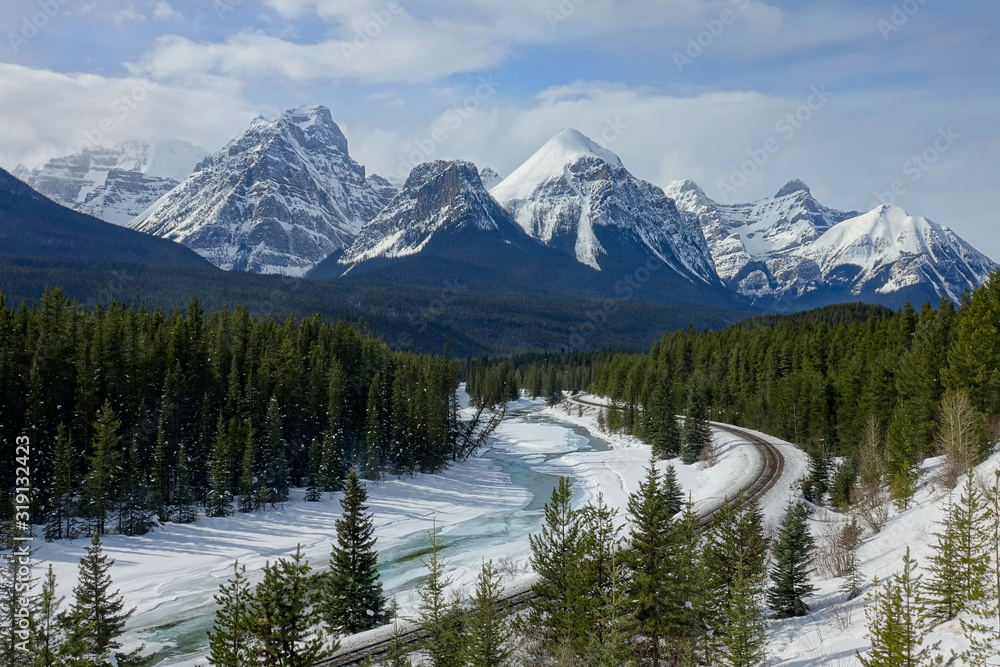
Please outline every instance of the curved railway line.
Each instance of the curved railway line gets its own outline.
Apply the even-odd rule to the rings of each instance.
[[[777,447],[758,436],[736,427],[712,422],[713,428],[727,432],[752,444],[762,456],[763,464],[761,471],[751,484],[740,490],[743,498],[749,499],[760,498],[770,490],[780,480],[784,467],[784,459]],[[416,644],[422,637],[422,631],[418,629],[403,631],[398,637],[376,640],[364,646],[349,649],[316,663],[313,667],[351,667],[361,665],[368,659],[375,662],[386,657],[393,642],[397,640],[406,646]],[[499,603],[515,610],[523,609],[535,597],[531,589],[507,596]],[[708,512],[701,520],[701,527],[708,526],[721,507]],[[570,398],[573,402],[593,407],[603,408],[607,406],[579,399]],[[738,498],[727,498],[726,504],[732,506],[738,502]]]

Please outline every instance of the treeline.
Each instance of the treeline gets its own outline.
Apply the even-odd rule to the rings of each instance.
[[[467,360],[463,365],[463,374],[466,379],[468,391],[474,402],[480,401],[494,405],[501,396],[513,401],[523,392],[534,398],[543,397],[553,399],[560,396],[564,391],[581,391],[592,385],[597,378],[598,370],[615,357],[613,352],[592,353],[572,352],[529,352],[498,360],[484,357]]]
[[[286,499],[291,486],[309,486],[313,495],[338,489],[347,470],[356,465],[367,477],[441,470],[464,446],[457,411],[458,365],[447,357],[396,352],[367,334],[364,324],[326,323],[318,316],[278,320],[252,317],[243,306],[206,313],[197,298],[171,313],[116,303],[87,310],[68,300],[58,289],[49,291],[35,304],[11,307],[0,297],[0,432],[7,459],[13,461],[15,436],[30,437],[34,523],[46,523],[50,539],[115,530],[128,534],[143,533],[154,520],[192,521],[203,506],[209,515],[224,516],[236,509],[248,512]],[[10,500],[14,485],[13,465],[1,470],[4,500]]]

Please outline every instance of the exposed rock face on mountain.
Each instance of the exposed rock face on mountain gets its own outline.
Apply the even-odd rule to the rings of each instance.
[[[513,216],[526,233],[545,244],[563,251],[592,269],[620,273],[652,259],[695,282],[718,285],[718,280],[709,250],[699,225],[689,216],[683,215],[661,189],[630,174],[617,156],[575,130],[568,129],[561,132],[490,192]]]
[[[866,214],[839,211],[819,205],[803,182],[794,179],[773,196],[753,203],[729,205],[715,203],[690,179],[671,183],[664,191],[683,209],[697,218],[707,239],[719,277],[732,288],[762,305],[778,301],[790,308],[850,299],[868,298],[893,305],[907,299],[934,300],[943,293],[957,299],[963,290],[983,282],[993,263],[944,227],[921,218],[911,218],[900,209],[882,207]]]
[[[205,151],[188,143],[176,140],[164,140],[153,142],[126,141],[109,148],[99,147],[87,148],[79,153],[50,160],[39,168],[29,172],[22,167],[14,175],[57,203],[115,224],[124,225],[168,192],[193,171],[197,163],[207,155]]]
[[[135,229],[183,243],[222,269],[300,276],[331,254],[348,246],[361,226],[376,215],[383,206],[385,193],[377,191],[366,177],[365,169],[349,157],[347,140],[325,107],[315,106],[292,109],[275,120],[256,119],[247,131],[220,151],[201,163],[195,172],[132,225]]]
[[[61,206],[32,189],[25,183],[0,169],[0,252],[7,256],[53,260],[120,262],[179,268],[214,270],[209,263],[190,250],[174,243],[113,225]]]

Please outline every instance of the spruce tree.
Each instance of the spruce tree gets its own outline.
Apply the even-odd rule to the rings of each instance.
[[[33,587],[37,581],[33,577],[31,581],[25,582],[19,572],[20,559],[24,557],[19,542],[15,542],[12,538],[22,533],[15,528],[5,525],[3,534],[4,544],[0,545],[0,585],[0,666],[5,667],[26,667],[30,662],[30,655],[23,650],[28,644],[31,638],[20,625],[21,619],[18,615],[23,607],[21,603],[23,596],[17,587],[26,584]],[[25,619],[28,633],[33,632],[39,610],[35,604],[30,604],[27,608],[28,615]],[[28,547],[27,552],[30,561],[34,551]]]
[[[911,559],[908,547],[903,559],[903,569],[900,574],[881,583],[876,580],[869,598],[872,604],[865,609],[868,622],[868,636],[873,646],[865,654],[857,653],[858,659],[864,667],[919,667],[944,664],[940,657],[932,657],[931,653],[938,646],[922,647],[925,631],[920,602],[920,577],[915,575],[916,563]]]
[[[170,477],[166,438],[166,429],[162,414],[157,429],[156,443],[154,449],[152,462],[151,503],[158,520],[162,523],[168,522],[170,518],[169,506],[170,502]]]
[[[511,624],[509,607],[501,603],[503,590],[500,581],[500,577],[491,560],[484,563],[480,571],[476,589],[465,626],[467,649],[467,663],[469,667],[506,667],[512,664],[512,648],[513,632]]]
[[[963,611],[976,611],[986,599],[989,588],[988,578],[991,556],[988,535],[985,530],[988,518],[980,493],[970,472],[968,476],[958,503],[950,503],[947,515],[942,525],[942,531],[935,534],[936,539],[928,570],[931,576],[926,586],[927,608],[928,617],[935,622],[942,622],[954,619]]]
[[[816,590],[809,582],[810,564],[814,543],[808,527],[808,515],[806,506],[800,503],[791,503],[788,508],[782,521],[774,550],[774,564],[771,570],[771,578],[772,586],[767,595],[768,604],[779,619],[806,615],[810,609],[803,600]]]
[[[837,539],[839,543],[838,547],[845,555],[845,559],[840,590],[845,593],[847,600],[852,600],[858,597],[862,591],[863,577],[857,557],[857,549],[861,540],[862,530],[858,524],[856,518],[852,516],[850,522],[843,527]]]
[[[38,611],[36,616],[30,644],[30,653],[33,657],[32,667],[55,667],[61,664],[60,660],[65,636],[65,626],[62,620],[60,608],[65,598],[56,596],[56,578],[51,563],[44,579],[40,595]]]
[[[198,514],[193,491],[191,484],[189,462],[186,448],[182,444],[178,450],[176,463],[174,467],[175,473],[173,503],[173,516],[175,523],[186,524],[196,522]]]
[[[826,494],[829,488],[829,462],[826,456],[821,452],[814,452],[809,455],[810,461],[809,468],[806,479],[803,483],[803,494],[806,500],[817,505],[822,505]]]
[[[151,513],[149,492],[136,443],[133,441],[129,449],[129,455],[123,487],[120,492],[121,499],[119,514],[119,532],[126,535],[142,535],[147,533],[154,524],[154,519]]]
[[[710,615],[709,573],[705,566],[703,533],[700,529],[700,518],[694,511],[693,503],[689,501],[681,514],[670,523],[664,579],[661,584],[661,597],[662,611],[669,629],[667,636],[676,663],[679,656],[696,655]]]
[[[232,516],[232,452],[230,446],[226,423],[220,411],[217,422],[209,466],[209,490],[206,507],[206,516],[220,518]]]
[[[681,432],[677,421],[675,401],[672,384],[665,375],[657,385],[654,391],[649,409],[648,424],[647,428],[652,446],[653,456],[659,459],[666,459],[680,455],[682,441]]]
[[[654,466],[647,467],[646,476],[635,493],[630,496],[627,507],[630,520],[629,548],[626,552],[630,576],[629,595],[633,605],[633,614],[636,619],[637,651],[644,664],[659,665],[663,658],[663,643],[667,637],[670,629],[662,598],[668,565],[666,561],[672,549],[670,525],[670,519],[660,486],[659,476]]]
[[[755,667],[766,664],[766,647],[767,641],[764,621],[761,611],[762,596],[759,576],[743,563],[738,561],[735,565],[735,577],[729,586],[723,609],[723,624],[720,640],[722,646],[721,655],[724,664],[730,667]]]
[[[709,409],[707,391],[702,382],[691,382],[688,392],[687,412],[684,424],[683,442],[681,454],[683,463],[691,465],[697,461],[706,447],[712,444],[711,429],[709,423]]]
[[[119,432],[121,424],[109,401],[105,401],[94,424],[94,434],[92,444],[92,454],[90,458],[90,471],[86,479],[87,512],[92,522],[92,527],[100,534],[105,534],[107,513],[112,506],[112,485],[117,464],[117,451],[120,440]]]
[[[263,466],[264,478],[262,483],[267,502],[273,505],[287,500],[289,491],[289,475],[287,459],[286,444],[283,435],[283,417],[277,400],[273,397],[269,400],[266,416],[264,435],[265,436],[264,449],[266,460]]]
[[[569,644],[577,649],[585,642],[585,601],[579,567],[585,552],[584,534],[580,515],[572,506],[572,484],[568,478],[561,477],[544,509],[544,523],[540,534],[530,536],[532,554],[531,563],[539,579],[532,589],[536,596],[532,601],[527,614],[527,626],[541,635],[544,644],[551,647]]]
[[[261,662],[277,667],[311,667],[328,655],[324,635],[315,624],[317,595],[311,580],[311,568],[305,559],[300,546],[290,558],[282,558],[273,564],[265,564],[263,578],[254,591],[253,609],[250,616],[254,619],[253,632],[259,646],[259,654]]]
[[[58,427],[53,455],[53,474],[51,498],[52,507],[49,513],[45,531],[45,540],[50,541],[64,539],[72,539],[75,535],[74,520],[77,510],[74,493],[72,439],[61,422]]]
[[[676,470],[672,464],[668,464],[664,472],[661,487],[661,493],[667,512],[671,517],[679,512],[684,505],[684,493],[677,477]]]
[[[246,568],[237,561],[234,565],[234,576],[221,585],[219,591],[214,597],[217,606],[212,630],[208,632],[209,640],[209,651],[208,662],[217,667],[243,667],[256,663],[259,657],[260,647],[255,637],[253,611],[253,593],[246,575]]]
[[[323,498],[323,492],[322,483],[320,479],[322,464],[322,445],[321,441],[314,439],[309,449],[309,470],[308,485],[303,499],[307,502],[320,502]]]
[[[238,508],[241,513],[253,512],[259,509],[261,505],[260,479],[257,473],[256,458],[256,443],[255,432],[248,420],[245,426],[245,442],[242,458],[238,502]]]
[[[336,521],[337,538],[331,552],[329,572],[323,578],[320,610],[330,633],[353,634],[371,629],[383,622],[386,601],[377,569],[378,554],[375,549],[377,539],[374,534],[374,515],[368,512],[366,488],[359,480],[356,469],[352,468],[348,476],[341,503],[342,517]]]
[[[77,585],[73,588],[73,602],[70,606],[70,616],[72,627],[67,643],[75,644],[82,648],[84,655],[105,659],[121,646],[119,640],[127,621],[136,609],[124,611],[124,601],[118,590],[111,592],[112,580],[110,574],[114,561],[104,554],[99,534],[96,530],[85,555],[80,561]],[[130,657],[138,658],[141,647]]]
[[[430,535],[430,555],[425,564],[429,574],[428,579],[417,591],[420,600],[418,621],[424,634],[419,645],[432,667],[459,667],[464,664],[464,638],[462,633],[460,612],[455,603],[447,599],[446,590],[451,581],[444,576],[445,563],[441,559],[442,544],[434,526]]]

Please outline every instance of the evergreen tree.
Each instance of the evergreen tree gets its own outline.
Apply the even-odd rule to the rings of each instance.
[[[77,513],[74,492],[72,440],[64,424],[60,423],[58,427],[54,449],[53,474],[53,483],[51,497],[52,506],[45,529],[45,539],[49,541],[63,539],[71,539],[75,536],[74,517]]]
[[[786,618],[806,615],[810,609],[803,600],[816,590],[809,582],[810,564],[814,542],[809,530],[807,519],[808,515],[805,505],[798,503],[789,505],[781,524],[774,550],[774,564],[771,570],[771,578],[772,586],[767,595],[768,604],[776,613],[777,618]]]
[[[653,456],[659,459],[673,458],[681,453],[682,436],[677,422],[675,401],[672,384],[665,375],[654,389],[651,403],[647,409],[649,422],[647,428],[649,439],[652,445]]]
[[[898,575],[880,584],[876,581],[870,596],[872,604],[865,610],[868,621],[868,635],[873,647],[864,654],[856,654],[863,667],[919,667],[944,664],[941,658],[932,658],[931,654],[937,645],[922,648],[925,630],[921,614],[919,576],[915,576],[916,567],[908,547],[903,560],[903,571]]]
[[[289,491],[289,473],[287,459],[286,445],[282,430],[283,418],[279,404],[275,398],[271,398],[268,404],[266,418],[264,450],[266,459],[263,466],[264,474],[262,483],[267,502],[273,505],[287,500]]]
[[[232,465],[231,458],[233,454],[231,450],[225,420],[220,412],[217,422],[210,460],[209,489],[206,507],[206,516],[220,518],[232,516]]]
[[[73,602],[70,606],[71,631],[67,642],[82,650],[83,654],[74,657],[93,656],[100,659],[106,658],[121,646],[119,639],[124,630],[126,623],[135,610],[124,611],[124,600],[118,591],[110,592],[112,582],[110,571],[115,562],[104,555],[99,533],[95,531],[85,555],[80,561],[77,585],[73,589]],[[142,647],[132,654],[117,657],[128,662],[137,661]]]
[[[730,667],[755,667],[766,664],[766,635],[764,621],[760,608],[763,596],[761,592],[760,577],[749,567],[738,561],[735,565],[736,575],[728,589],[723,615],[724,621],[720,640],[722,645],[721,656],[724,664]]]
[[[471,608],[469,612],[465,631],[467,638],[467,663],[469,667],[506,667],[512,664],[512,649],[511,644],[513,637],[509,608],[501,603],[503,590],[500,581],[500,575],[489,560],[481,568]]]
[[[532,601],[527,614],[527,626],[540,634],[545,645],[553,648],[565,645],[581,648],[585,640],[585,601],[579,567],[585,552],[584,534],[579,513],[572,508],[572,484],[568,478],[561,477],[544,509],[544,524],[539,534],[530,536],[532,554],[531,563],[540,580],[531,588],[536,596]]]
[[[329,572],[324,576],[320,609],[330,633],[353,634],[374,628],[384,621],[386,602],[377,568],[376,538],[374,534],[374,516],[368,512],[366,488],[359,481],[356,469],[352,468],[348,476],[341,504],[343,513],[336,523],[337,539],[331,553]]]
[[[209,663],[218,667],[243,667],[257,663],[261,649],[254,636],[253,593],[246,575],[246,567],[240,565],[237,561],[234,565],[234,576],[220,586],[219,591],[214,597],[217,606],[213,626],[209,634]]]
[[[299,547],[290,558],[282,558],[273,564],[265,564],[263,578],[254,591],[253,609],[250,616],[254,619],[253,633],[259,648],[260,661],[275,667],[311,667],[328,655],[324,634],[312,623],[317,614],[316,609],[317,596],[311,581],[311,569]]]
[[[684,493],[677,477],[676,470],[672,464],[668,464],[663,475],[661,486],[661,493],[666,511],[671,517],[678,513],[684,505]]]
[[[829,460],[823,453],[819,452],[810,453],[810,464],[806,479],[803,483],[803,494],[806,500],[817,505],[822,505],[825,496],[829,489]]]
[[[846,511],[850,505],[851,493],[858,478],[858,465],[855,458],[850,457],[837,468],[829,488],[831,504],[835,507]]]
[[[173,496],[174,504],[174,519],[176,523],[183,524],[192,523],[197,520],[198,513],[195,504],[194,494],[191,485],[188,455],[185,447],[181,445],[178,450],[175,468],[174,492]]]
[[[27,608],[26,629],[20,626],[22,619],[18,616],[23,608],[21,602],[23,595],[17,588],[26,584],[33,587],[35,580],[25,582],[23,575],[19,572],[20,560],[25,557],[22,544],[11,539],[22,532],[4,525],[4,544],[0,545],[0,595],[0,666],[5,667],[24,667],[30,663],[30,655],[24,650],[30,641],[36,623],[39,610],[36,605],[30,604]],[[27,559],[31,559],[34,550],[27,548]]]
[[[64,599],[56,596],[56,577],[50,564],[41,589],[38,612],[36,616],[31,637],[29,653],[33,656],[32,667],[55,667],[61,664],[60,660],[65,636],[65,628],[61,618],[60,608]]]
[[[169,507],[170,503],[170,477],[166,438],[166,429],[162,415],[157,430],[157,434],[152,463],[151,504],[158,520],[162,523],[169,521],[170,517]]]
[[[154,519],[150,510],[150,501],[148,488],[141,463],[137,445],[134,440],[130,446],[126,473],[121,496],[119,515],[119,532],[126,535],[142,535],[147,533],[154,524]]]
[[[661,490],[659,476],[654,466],[647,467],[646,476],[635,493],[630,496],[627,507],[630,518],[629,549],[626,553],[630,576],[629,596],[632,602],[636,626],[637,650],[643,664],[659,665],[663,659],[663,645],[669,633],[668,617],[663,600],[664,583],[667,576],[667,559],[672,551],[670,520]]]
[[[848,600],[852,600],[858,597],[862,591],[863,579],[857,557],[857,549],[861,540],[862,530],[852,515],[850,522],[843,527],[838,538],[839,543],[838,547],[845,555],[845,559],[842,577],[841,591],[845,593]]]
[[[314,439],[309,449],[309,482],[303,499],[307,502],[320,502],[323,498],[323,485],[321,480],[322,458],[322,442]]]
[[[672,646],[673,662],[677,662],[683,656],[692,656],[697,653],[710,611],[709,573],[705,566],[703,533],[700,529],[700,518],[694,511],[693,503],[689,501],[682,512],[669,526],[668,549],[661,595],[663,611],[669,631],[667,636]]]
[[[120,441],[119,430],[122,424],[113,410],[109,401],[105,401],[94,424],[94,435],[92,443],[92,454],[90,458],[90,471],[86,479],[87,510],[94,529],[99,534],[105,534],[107,514],[112,502],[112,485],[117,464],[117,451]]]
[[[246,433],[241,466],[240,485],[240,490],[238,498],[238,508],[240,512],[245,513],[253,512],[259,509],[261,505],[261,494],[260,479],[257,474],[256,461],[256,445],[255,432],[248,420],[245,429]]]
[[[711,431],[709,423],[709,408],[707,391],[702,381],[695,381],[689,387],[687,409],[683,432],[682,461],[686,464],[693,464],[698,460],[704,450],[712,444]]]
[[[930,559],[928,570],[931,576],[926,586],[926,601],[928,618],[935,622],[942,622],[956,618],[962,611],[976,611],[986,599],[989,587],[988,578],[991,556],[988,535],[984,529],[988,520],[980,493],[970,472],[958,503],[950,503],[947,515],[942,525],[942,531],[935,534],[934,552]]]
[[[425,583],[418,588],[419,604],[419,622],[424,634],[419,645],[432,667],[458,667],[464,664],[463,638],[461,623],[461,617],[456,605],[446,598],[446,590],[451,581],[443,576],[446,565],[440,558],[442,547],[435,525],[430,534],[430,558],[425,562],[429,575]]]

